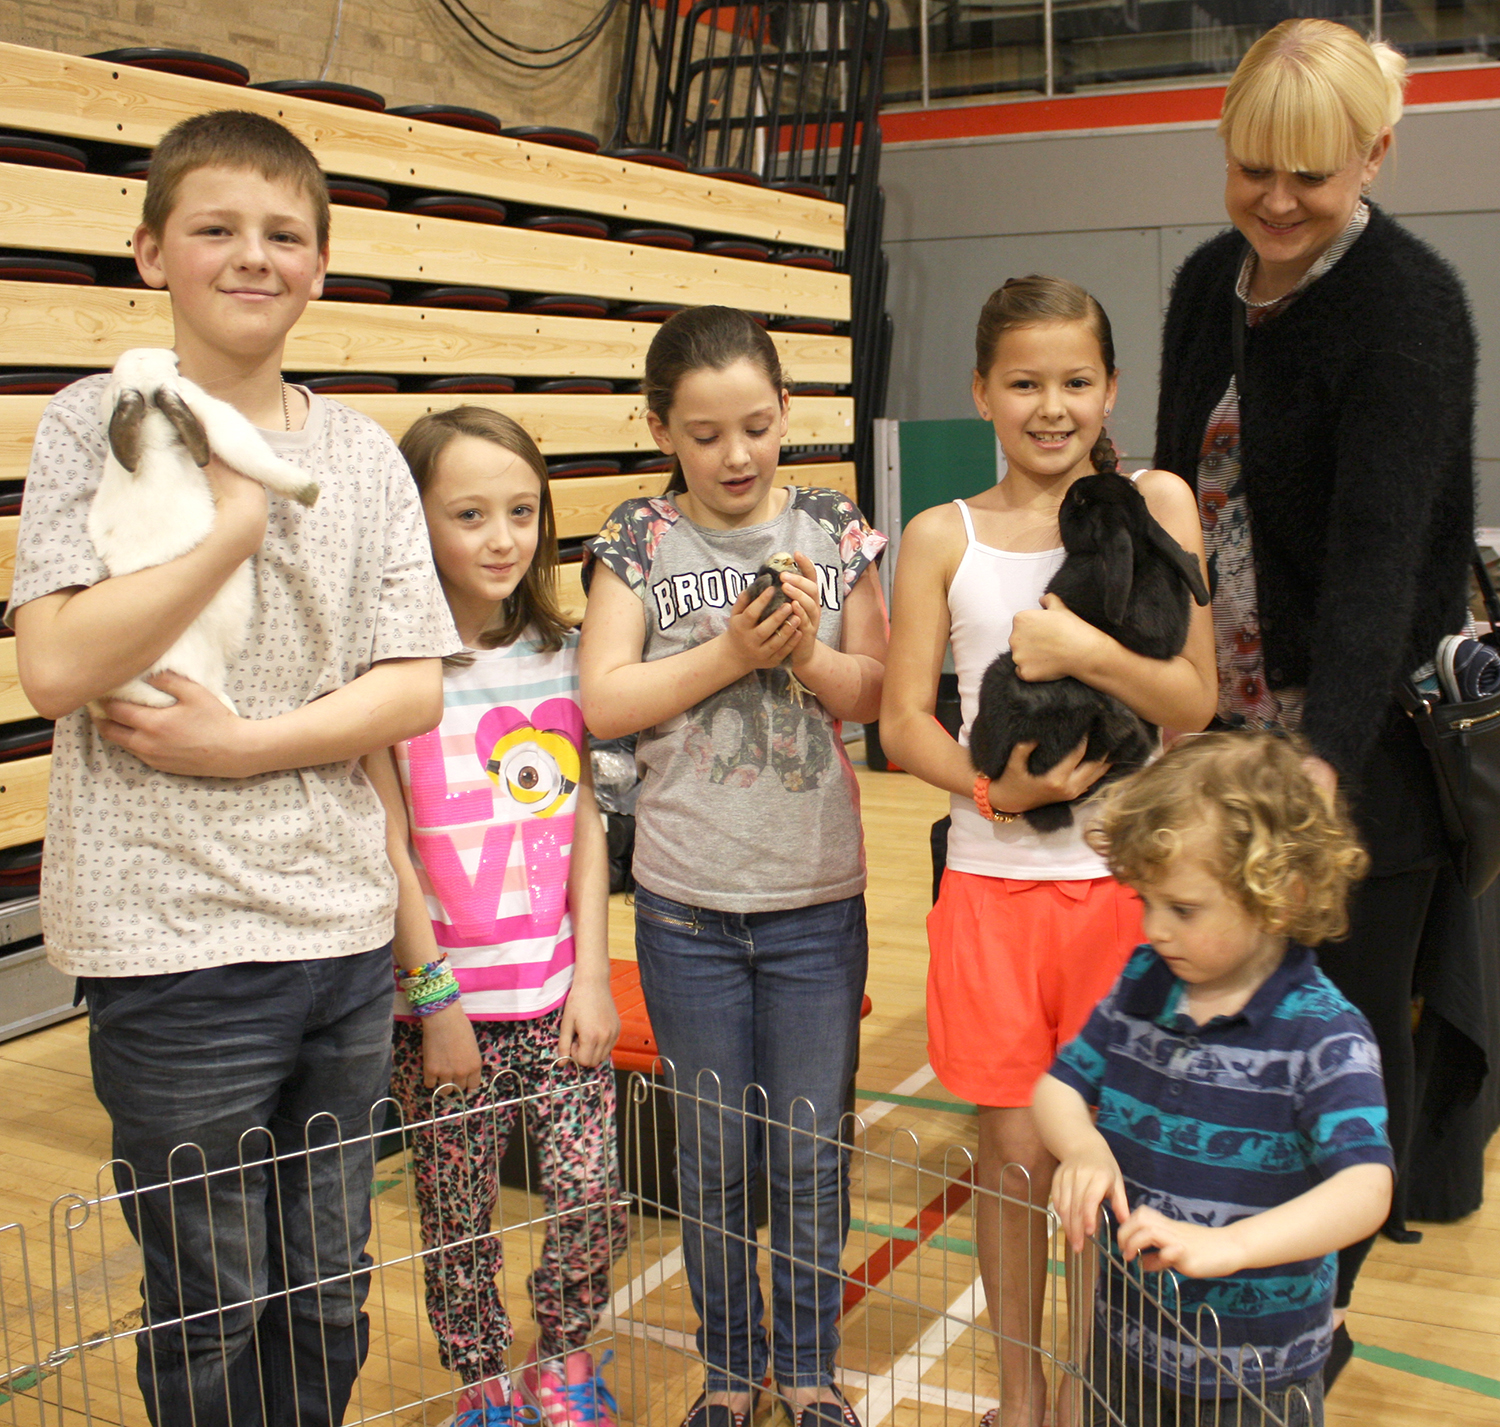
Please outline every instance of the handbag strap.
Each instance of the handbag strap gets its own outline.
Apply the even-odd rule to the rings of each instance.
[[[1242,405],[1246,399],[1245,366],[1246,331],[1248,324],[1248,308],[1238,291],[1238,276],[1231,291],[1231,340],[1234,372],[1238,400]],[[1250,244],[1246,242],[1241,245],[1239,261],[1235,268],[1236,275],[1243,271],[1246,258],[1250,252]]]
[[[1500,632],[1500,601],[1479,547],[1476,541],[1472,556],[1472,570],[1493,631]]]
[[[1248,322],[1248,312],[1245,304],[1236,291],[1233,297],[1231,308],[1232,346],[1234,371],[1238,401],[1242,404],[1246,401],[1245,378],[1245,333]]]

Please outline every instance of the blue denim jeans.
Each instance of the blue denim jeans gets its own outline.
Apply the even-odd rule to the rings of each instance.
[[[697,1342],[706,1364],[706,1390],[742,1390],[761,1382],[769,1359],[781,1388],[831,1384],[842,1296],[840,1259],[848,1224],[848,1156],[839,1139],[840,1119],[856,1065],[868,943],[863,896],[788,911],[734,914],[688,906],[636,889],[636,941],[642,985],[659,1050],[672,1064],[677,1090],[678,1172],[684,1252],[693,1300],[701,1321]],[[768,1350],[750,1199],[762,1163],[770,1183],[772,1309]]]
[[[156,1427],[335,1427],[341,1420],[368,1346],[368,1241],[373,1164],[370,1111],[388,1091],[391,1044],[391,955],[388,947],[357,955],[302,962],[248,963],[157,975],[86,980],[94,1086],[112,1122],[116,1185],[143,1258],[144,1327],[137,1338],[137,1377],[148,1413]]]

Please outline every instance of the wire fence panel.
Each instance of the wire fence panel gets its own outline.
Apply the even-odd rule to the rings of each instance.
[[[1257,1356],[1224,1343],[1211,1312],[1184,1314],[1175,1278],[1124,1265],[1102,1239],[1077,1256],[1062,1245],[1055,1217],[1015,1165],[993,1186],[978,1183],[971,1153],[846,1115],[821,1134],[805,1100],[774,1120],[758,1087],[726,1105],[711,1081],[679,1088],[666,1065],[658,1076],[619,1077],[619,1176],[579,1203],[548,1188],[568,1167],[548,1162],[547,1118],[609,1091],[608,1081],[567,1076],[525,1095],[504,1079],[470,1096],[438,1091],[429,1117],[404,1123],[393,1101],[374,1107],[366,1134],[340,1137],[314,1121],[294,1145],[275,1145],[264,1130],[244,1135],[233,1163],[213,1166],[194,1145],[174,1150],[169,1180],[140,1186],[129,1164],[106,1163],[91,1191],[57,1197],[45,1225],[0,1225],[0,1426],[253,1427],[258,1423],[441,1424],[454,1416],[463,1385],[518,1366],[536,1336],[524,1305],[579,1301],[598,1318],[591,1345],[613,1386],[620,1423],[676,1427],[704,1386],[704,1358],[757,1397],[757,1421],[788,1401],[773,1372],[793,1346],[798,1359],[828,1364],[865,1427],[970,1427],[1007,1397],[1028,1419],[1043,1395],[1078,1427],[1308,1427],[1322,1412],[1298,1390],[1266,1393]],[[446,1208],[468,1212],[477,1195],[484,1211],[465,1234],[434,1235]],[[703,1327],[692,1282],[728,1285]],[[579,1275],[571,1245],[612,1266],[612,1274]],[[494,1281],[515,1325],[516,1341],[494,1319]]]

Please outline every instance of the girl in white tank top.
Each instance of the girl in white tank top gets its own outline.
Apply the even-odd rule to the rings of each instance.
[[[948,590],[949,640],[958,677],[962,716],[959,744],[967,749],[984,671],[997,654],[1010,646],[1013,619],[1018,610],[1039,610],[1045,588],[1064,558],[1061,547],[1035,552],[1019,552],[987,546],[977,538],[968,504],[954,501],[962,520],[966,544]],[[995,877],[1046,880],[1091,879],[1109,875],[1102,859],[1083,839],[1085,820],[1078,817],[1070,827],[1050,833],[1037,833],[1022,819],[1001,823],[982,817],[972,797],[972,775],[968,791],[951,795],[951,828],[948,839],[947,866],[962,872]]]
[[[925,510],[903,531],[880,725],[882,744],[901,767],[952,795],[952,820],[944,880],[929,928],[928,1026],[930,1063],[946,1087],[978,1105],[976,1242],[993,1327],[1000,1333],[1000,1408],[987,1413],[981,1427],[1042,1427],[1048,1390],[1037,1350],[1047,1256],[1044,1214],[998,1206],[1004,1166],[1024,1168],[1033,1204],[1045,1205],[1055,1164],[1038,1139],[1029,1109],[1032,1087],[1109,987],[1140,936],[1139,903],[1112,879],[1085,839],[1086,810],[1068,830],[1038,835],[1019,815],[1030,808],[1081,796],[1106,769],[1083,760],[1082,744],[1046,774],[1032,777],[1025,764],[1032,745],[1020,745],[1001,779],[977,779],[966,748],[983,672],[1008,647],[1022,677],[1034,681],[1073,676],[1120,699],[1148,721],[1180,730],[1204,727],[1218,696],[1208,610],[1195,610],[1184,654],[1167,661],[1135,655],[1043,593],[1062,558],[1056,512],[1073,479],[1116,464],[1103,424],[1116,396],[1115,362],[1107,318],[1087,292],[1061,279],[1031,277],[1009,282],[990,297],[979,320],[973,393],[980,417],[992,423],[1009,465],[1004,481],[973,498]],[[1201,560],[1202,542],[1194,496],[1178,476],[1153,470],[1133,476],[1158,522]],[[938,678],[950,643],[960,684],[963,730],[955,742],[933,718]],[[1006,1194],[1024,1195],[1021,1176],[1004,1175]]]

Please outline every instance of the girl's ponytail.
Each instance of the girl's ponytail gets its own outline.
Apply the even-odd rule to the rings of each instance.
[[[1119,455],[1106,430],[1101,428],[1099,435],[1091,449],[1090,459],[1096,472],[1118,473]]]

